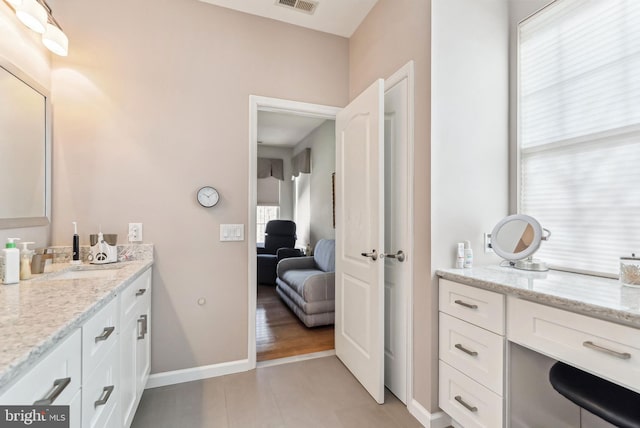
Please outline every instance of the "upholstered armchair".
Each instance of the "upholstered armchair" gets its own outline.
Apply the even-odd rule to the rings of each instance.
[[[258,243],[257,250],[257,282],[260,284],[266,284],[275,285],[276,277],[276,268],[279,261],[286,258],[303,256],[300,251],[294,248],[296,239],[296,226],[295,222],[287,220],[272,220],[267,223],[264,243]]]

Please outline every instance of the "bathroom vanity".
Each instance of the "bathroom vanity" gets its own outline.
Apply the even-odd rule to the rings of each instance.
[[[640,393],[640,289],[624,287],[616,280],[556,271],[540,272],[525,272],[506,267],[490,266],[470,269],[446,269],[436,271],[439,281],[439,406],[463,427],[515,427],[534,426],[579,427],[581,418],[580,409],[567,401],[548,385],[547,372],[550,362],[561,361],[634,391]],[[582,426],[597,427],[613,426],[582,412]]]
[[[61,263],[53,265],[54,271],[37,278],[14,285],[5,285],[0,288],[0,335],[2,342],[0,357],[0,405],[17,404],[70,405],[70,427],[96,428],[101,427],[126,427],[130,426],[150,371],[151,272],[152,260],[141,260],[96,266],[88,265],[74,267]]]

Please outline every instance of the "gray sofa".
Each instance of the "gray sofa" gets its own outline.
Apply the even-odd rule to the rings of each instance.
[[[311,327],[334,324],[335,312],[335,240],[322,239],[315,245],[314,256],[284,259],[277,264],[277,277],[276,281],[278,294],[307,327]]]

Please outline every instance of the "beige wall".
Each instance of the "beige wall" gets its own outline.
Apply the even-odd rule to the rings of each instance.
[[[298,192],[306,192],[308,197],[308,204],[305,222],[308,228],[305,232],[305,241],[299,236],[298,246],[305,246],[308,242],[313,249],[319,239],[335,239],[335,230],[333,226],[333,208],[331,176],[335,171],[336,152],[335,147],[335,121],[327,120],[295,146],[293,150],[294,157],[306,148],[311,148],[312,174],[301,174]]]
[[[348,43],[346,39],[224,9],[193,0],[117,0],[100,3],[77,0],[51,0],[54,11],[70,38],[70,57],[55,60],[52,79],[55,102],[54,204],[53,243],[70,244],[72,219],[79,221],[82,243],[101,225],[104,232],[115,232],[123,242],[128,222],[144,222],[144,240],[156,244],[154,272],[152,369],[154,373],[247,358],[247,281],[249,264],[247,242],[219,243],[219,223],[244,223],[248,221],[249,94],[254,94],[329,105],[346,105],[348,97]],[[216,187],[222,196],[218,206],[206,210],[196,203],[195,190],[206,184]],[[205,297],[208,304],[197,306],[198,297]]]
[[[0,63],[8,63],[30,77],[47,90],[51,89],[51,61],[49,52],[42,43],[40,36],[26,27],[17,19],[13,10],[4,2],[0,0]],[[0,230],[0,245],[4,246],[7,237],[19,237],[24,241],[34,241],[38,247],[49,245],[50,236],[50,226],[36,227]]]
[[[433,356],[437,357],[437,345],[430,333],[437,317],[437,295],[431,283],[430,244],[430,127],[431,123],[430,104],[430,0],[380,0],[350,39],[349,78],[349,89],[350,99],[354,98],[377,78],[389,76],[410,60],[415,60],[415,145],[414,234],[415,245],[413,257],[418,262],[414,263],[414,287],[413,294],[414,306],[413,339],[414,353],[413,380],[414,398],[429,411],[437,410],[437,398],[433,394],[431,385],[436,381],[436,373],[432,364]]]

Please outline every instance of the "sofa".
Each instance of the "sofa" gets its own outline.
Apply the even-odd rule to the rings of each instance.
[[[313,256],[284,259],[278,263],[277,268],[276,290],[280,297],[307,327],[313,327],[334,324],[335,314],[335,240],[323,239],[316,244]]]

